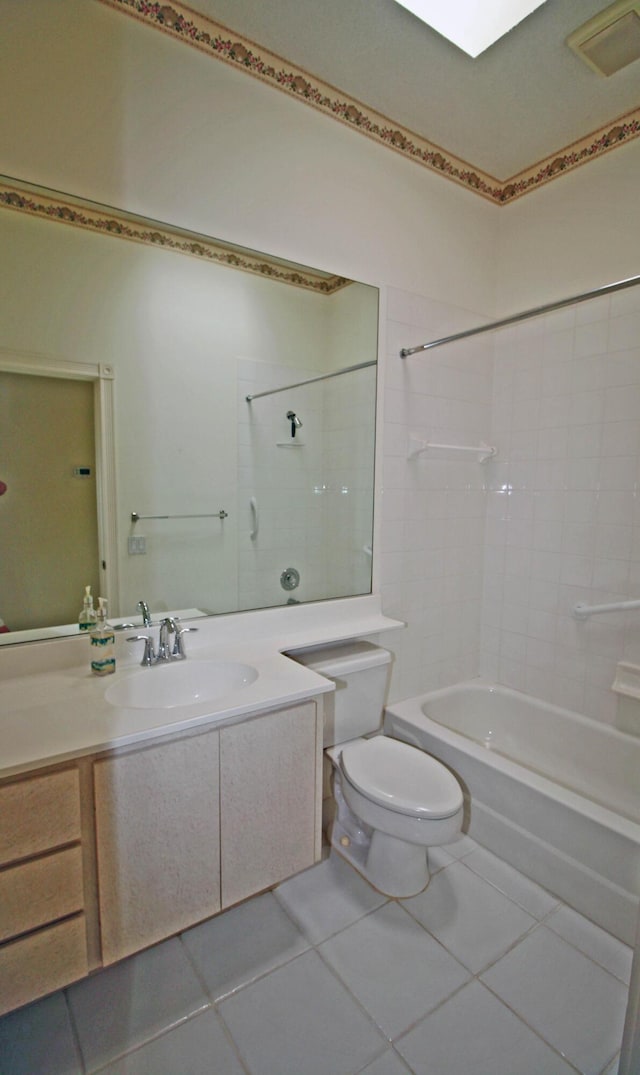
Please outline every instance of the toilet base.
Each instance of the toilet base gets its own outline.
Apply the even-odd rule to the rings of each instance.
[[[430,878],[426,848],[406,842],[396,837],[389,836],[377,830],[366,831],[369,827],[360,826],[354,834],[351,825],[342,825],[339,811],[331,826],[329,836],[332,847],[347,861],[376,889],[383,894],[395,898],[407,898],[416,895],[427,887]]]

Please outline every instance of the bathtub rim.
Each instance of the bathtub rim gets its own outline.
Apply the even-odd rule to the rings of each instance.
[[[546,702],[526,693],[499,684],[484,677],[476,677],[450,686],[437,689],[386,705],[384,727],[387,732],[389,718],[395,717],[419,728],[426,723],[428,732],[454,749],[458,750],[530,788],[551,801],[559,802],[566,808],[599,824],[640,845],[640,822],[626,817],[578,792],[574,791],[526,766],[482,745],[475,740],[435,720],[424,712],[423,706],[429,701],[450,696],[461,689],[470,687],[481,688],[483,692],[495,692],[527,701],[592,729],[625,741],[633,741],[640,750],[640,741],[638,737],[570,710]]]

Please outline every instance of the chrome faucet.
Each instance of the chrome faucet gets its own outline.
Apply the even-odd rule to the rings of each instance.
[[[172,655],[170,641],[170,635],[176,633],[176,625],[175,620],[171,617],[166,617],[161,621],[160,625],[158,649],[156,660],[158,662],[170,660]]]
[[[142,634],[128,637],[127,641],[144,641],[145,645],[141,665],[147,667],[175,660],[183,660],[187,657],[184,647],[183,635],[190,632],[196,632],[198,628],[182,626],[179,621],[171,617],[165,617],[160,623],[160,627],[157,654],[155,651],[152,636]],[[173,633],[174,641],[172,648],[170,639]]]

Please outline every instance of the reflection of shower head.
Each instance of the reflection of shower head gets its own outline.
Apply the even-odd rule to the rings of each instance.
[[[286,415],[291,424],[291,437],[295,439],[296,433],[296,429],[301,428],[303,424],[297,415],[291,410],[289,410]]]

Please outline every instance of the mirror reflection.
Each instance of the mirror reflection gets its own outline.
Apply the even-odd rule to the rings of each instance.
[[[0,389],[0,616],[9,631],[0,633],[2,642],[76,631],[86,585],[108,597],[111,618],[139,619],[138,601],[145,600],[153,613],[178,610],[185,618],[369,593],[371,585],[378,292],[375,288],[5,178],[0,184],[0,222],[5,263],[5,300],[1,306]]]

